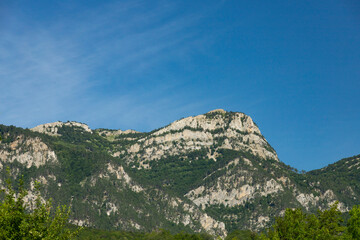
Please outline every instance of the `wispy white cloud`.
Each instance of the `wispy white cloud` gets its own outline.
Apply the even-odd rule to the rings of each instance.
[[[0,86],[1,90],[0,101],[0,123],[29,127],[48,121],[63,120],[81,120],[95,124],[106,120],[105,116],[120,117],[124,119],[118,124],[134,123],[139,113],[151,114],[169,107],[182,93],[170,95],[156,89],[174,88],[176,79],[170,79],[165,83],[155,79],[153,84],[149,84],[150,89],[140,89],[133,87],[126,89],[119,89],[121,93],[110,96],[96,90],[106,84],[100,76],[106,72],[117,86],[122,86],[149,73],[153,67],[157,66],[167,59],[182,61],[182,58],[192,51],[192,45],[204,41],[193,28],[203,16],[199,13],[174,15],[177,6],[168,3],[151,6],[144,1],[128,1],[128,2],[104,4],[95,8],[85,9],[72,18],[41,24],[37,23],[32,26],[32,19],[15,11],[15,16],[8,17],[9,25],[0,29]]]
[[[6,122],[11,123],[25,125],[37,118],[41,118],[45,115],[51,116],[53,113],[64,111],[63,104],[81,89],[87,76],[84,70],[75,66],[73,61],[69,61],[73,56],[71,53],[71,46],[62,44],[62,42],[52,36],[47,31],[35,30],[21,33],[2,31],[2,36],[0,40],[0,50],[3,54],[0,57],[0,76],[1,80],[0,87],[2,89],[0,110],[1,118],[5,119],[11,116]]]

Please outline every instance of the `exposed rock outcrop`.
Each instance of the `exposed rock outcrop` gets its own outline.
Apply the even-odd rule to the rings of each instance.
[[[282,185],[277,182],[273,179],[268,180],[262,184],[245,184],[240,181],[236,181],[231,177],[224,177],[219,178],[216,185],[210,188],[206,188],[202,186],[187,193],[186,196],[191,200],[197,205],[203,208],[206,206],[223,204],[224,206],[233,207],[237,205],[242,205],[246,202],[258,196],[266,196],[270,194],[276,193],[283,190]]]
[[[54,136],[59,136],[58,132],[59,128],[63,127],[64,126],[74,127],[78,127],[82,129],[87,132],[92,133],[92,131],[89,127],[88,125],[81,123],[72,121],[63,123],[65,122],[57,121],[59,122],[48,123],[36,126],[36,127],[29,129],[35,132],[45,133],[46,134]]]
[[[6,163],[7,162],[12,162],[16,161],[25,165],[28,169],[32,166],[38,167],[44,165],[48,163],[58,163],[57,157],[54,151],[53,151],[44,143],[38,138],[26,138],[22,135],[20,135],[12,142],[8,144],[4,144],[0,145],[0,162]]]
[[[141,159],[148,160],[153,160],[158,159],[165,155],[175,155],[205,148],[210,149],[210,147],[215,146],[218,148],[248,151],[265,159],[270,158],[278,161],[277,155],[262,135],[259,129],[250,117],[242,113],[231,113],[221,109],[217,109],[205,114],[178,120],[146,137],[139,140],[129,148],[129,152]]]

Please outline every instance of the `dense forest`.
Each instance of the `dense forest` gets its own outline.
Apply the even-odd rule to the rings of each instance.
[[[305,213],[300,209],[286,209],[284,216],[276,218],[275,224],[270,228],[258,233],[248,230],[235,230],[226,236],[225,240],[296,240],[304,240],[308,239],[319,240],[341,239],[345,240],[360,239],[360,206],[355,206],[349,211],[350,216],[345,222],[344,217],[338,209],[337,202],[331,208],[323,211],[319,210],[316,214],[309,214]],[[207,234],[198,233],[192,234],[181,232],[183,233],[172,234],[168,231],[162,229],[148,233],[141,233],[114,231],[107,231],[91,229],[85,229],[79,234],[79,239],[117,239],[138,240],[142,239],[147,240],[155,239],[174,240],[184,240],[188,239],[199,240],[208,240],[215,238]]]
[[[113,231],[76,227],[68,223],[70,209],[65,206],[58,207],[55,211],[51,211],[52,205],[50,200],[43,202],[39,190],[38,182],[36,188],[37,195],[33,203],[25,201],[28,194],[23,185],[23,180],[21,179],[17,182],[18,189],[14,190],[12,182],[8,178],[6,189],[2,191],[4,200],[0,203],[0,239],[75,239],[86,240],[94,239],[145,240],[203,240],[222,239],[219,237],[210,235],[206,233],[192,233],[182,232],[173,234],[169,231],[163,229],[159,229],[148,233],[143,232]],[[311,214],[303,212],[300,208],[296,209],[286,209],[283,217],[277,217],[272,227],[259,233],[256,233],[249,230],[236,230],[227,235],[225,240],[270,240],[315,239],[323,240],[336,239],[342,239],[347,240],[360,239],[360,206],[354,206],[349,212],[349,218],[345,221],[342,214],[338,209],[338,201],[332,205],[330,209],[322,210],[318,210],[316,214]]]

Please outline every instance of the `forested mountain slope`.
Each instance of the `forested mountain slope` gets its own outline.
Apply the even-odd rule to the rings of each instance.
[[[332,189],[334,193],[340,201],[346,203],[348,207],[355,204],[359,204],[360,188],[360,155],[355,156],[343,159],[333,164],[328,165],[328,166],[318,170],[314,170],[307,173],[307,177],[312,185],[316,185],[320,190],[328,189]]]
[[[326,208],[336,200],[340,201],[341,210],[345,211],[359,200],[360,191],[359,184],[360,156],[342,160],[325,168],[302,174],[298,173],[292,168],[279,161],[276,152],[261,134],[260,130],[250,117],[242,113],[215,110],[205,114],[178,120],[162,128],[146,133],[142,133],[131,130],[90,129],[87,125],[75,122],[58,122],[41,125],[30,130],[0,125],[0,134],[2,138],[0,149],[1,186],[6,178],[5,169],[10,167],[12,179],[22,175],[31,193],[35,181],[41,182],[43,186],[42,193],[44,198],[53,198],[55,204],[66,204],[72,207],[72,222],[81,225],[93,226],[99,228],[149,231],[158,228],[165,228],[172,231],[205,232],[215,235],[225,236],[230,230],[247,228],[259,230],[269,225],[274,216],[281,215],[286,207],[300,207],[308,211],[313,211],[317,208]]]

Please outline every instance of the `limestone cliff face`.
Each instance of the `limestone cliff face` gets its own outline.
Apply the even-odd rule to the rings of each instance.
[[[212,148],[219,149],[219,148],[237,150],[249,151],[259,156],[264,159],[270,158],[278,161],[277,155],[262,135],[259,129],[250,117],[242,113],[227,112],[218,108],[205,114],[193,117],[189,117],[176,121],[144,138],[140,139],[129,148],[129,152],[138,158],[145,160],[151,160],[158,159],[166,155],[174,155],[204,148],[208,149]],[[216,160],[216,153],[211,153],[208,157]]]
[[[147,218],[152,216],[145,211],[149,201],[156,200],[157,210],[166,220],[175,224],[182,224],[192,229],[197,232],[207,232],[210,234],[225,237],[227,234],[224,223],[209,216],[194,204],[185,201],[181,198],[171,196],[160,190],[156,189],[149,189],[139,184],[127,174],[123,166],[115,164],[109,163],[97,174],[85,179],[80,184],[85,188],[95,189],[106,181],[110,182],[116,187],[113,194],[109,194],[110,189],[102,189],[102,197],[89,195],[85,198],[87,202],[91,203],[93,209],[98,209],[103,206],[105,213],[108,217],[121,216],[124,206],[124,201],[113,196],[119,194],[125,191],[131,191],[135,194],[144,201],[140,207],[131,204],[125,208],[134,208],[138,215],[143,216]],[[115,226],[125,227],[129,229],[146,230],[142,224],[136,219],[131,219],[126,221],[122,220],[116,223]],[[79,225],[94,226],[94,224],[85,217],[72,221]],[[176,214],[179,212],[183,214]]]
[[[32,166],[38,167],[43,166],[50,163],[58,163],[57,157],[54,151],[53,151],[43,142],[38,138],[26,138],[22,134],[13,141],[9,143],[0,145],[0,170],[5,162],[6,163],[18,162],[24,165],[28,168]]]
[[[59,136],[58,132],[59,128],[63,127],[64,126],[73,127],[77,127],[83,129],[84,131],[92,133],[92,130],[85,124],[77,122],[72,121],[70,122],[63,122],[57,121],[59,122],[48,123],[40,125],[37,126],[31,129],[32,131],[37,132],[43,133],[54,136]]]
[[[186,196],[193,201],[196,205],[201,206],[204,210],[206,205],[223,204],[224,206],[233,207],[239,205],[243,205],[256,197],[267,196],[267,195],[276,193],[280,191],[284,191],[282,185],[277,182],[273,179],[271,179],[262,183],[252,184],[241,184],[241,182],[234,187],[229,188],[223,187],[226,184],[230,184],[229,182],[234,179],[231,177],[222,177],[218,179],[216,186],[210,188],[206,188],[202,186],[187,193]]]
[[[299,195],[293,194],[296,196],[296,200],[307,210],[312,206],[317,206],[321,209],[324,208],[324,205],[320,204],[320,202],[325,203],[325,208],[328,207],[338,201],[338,197],[336,196],[332,190],[328,189],[324,193],[320,193],[319,196],[316,196],[312,193],[296,193]],[[339,203],[338,207],[341,212],[345,212],[349,211],[349,208],[345,206],[344,202],[339,202]]]

